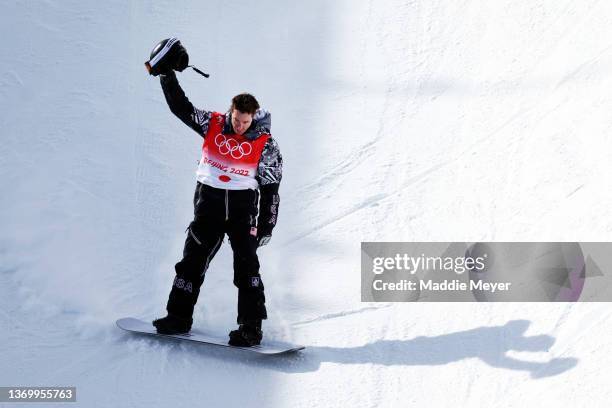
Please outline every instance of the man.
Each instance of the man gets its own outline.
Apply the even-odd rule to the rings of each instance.
[[[181,71],[186,67],[186,52],[179,42],[180,52],[157,66],[164,95],[171,111],[183,122],[204,138],[201,158],[197,172],[197,184],[194,199],[194,219],[189,225],[182,258],[175,266],[176,274],[167,305],[167,316],[152,322],[159,333],[169,334],[186,333],[191,329],[193,312],[206,271],[227,233],[233,252],[234,284],[238,289],[238,329],[230,332],[229,344],[237,346],[251,346],[260,344],[262,338],[261,323],[267,316],[265,305],[264,287],[259,271],[257,248],[268,243],[277,219],[279,200],[278,192],[282,174],[282,158],[277,144],[270,134],[271,114],[261,109],[253,95],[244,93],[234,97],[229,111],[224,114],[195,108],[185,95],[177,80],[174,69]]]

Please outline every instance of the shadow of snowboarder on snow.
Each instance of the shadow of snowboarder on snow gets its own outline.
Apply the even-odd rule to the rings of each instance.
[[[558,375],[576,366],[578,361],[576,358],[554,358],[546,362],[529,361],[507,356],[508,351],[533,352],[547,352],[556,340],[550,335],[525,336],[524,334],[531,322],[525,320],[513,320],[502,326],[481,327],[465,331],[430,337],[421,336],[408,340],[380,340],[357,347],[308,346],[302,354],[280,357],[276,359],[257,359],[257,364],[262,364],[272,369],[277,369],[287,372],[301,372],[316,371],[322,362],[345,364],[414,365],[442,365],[470,358],[477,358],[493,367],[529,372],[533,379]]]

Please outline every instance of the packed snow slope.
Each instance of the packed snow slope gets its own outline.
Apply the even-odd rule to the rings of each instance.
[[[465,304],[360,303],[360,241],[609,241],[612,237],[610,158],[612,113],[612,3],[605,1],[501,1],[467,0],[257,2],[9,0],[1,4],[0,31],[4,46],[0,64],[0,386],[77,386],[77,407],[254,406],[530,406],[604,406],[612,397],[606,374],[612,364],[610,308],[606,303],[558,304],[529,303]],[[132,316],[148,320],[162,315],[189,221],[201,139],[168,111],[157,79],[147,75],[143,65],[156,42],[173,35],[180,38],[195,65],[212,74],[209,80],[187,70],[178,77],[189,98],[201,108],[225,111],[233,94],[251,91],[273,115],[272,130],[285,158],[279,221],[271,243],[259,251],[269,310],[264,335],[307,345],[303,354],[276,359],[260,358],[238,352],[126,335],[113,325],[117,317]],[[231,255],[227,242],[211,264],[194,318],[196,326],[224,333],[235,327],[236,291],[231,282]]]

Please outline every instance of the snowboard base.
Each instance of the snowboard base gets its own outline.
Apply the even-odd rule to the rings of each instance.
[[[158,333],[152,323],[133,318],[123,318],[116,321],[116,325],[123,330],[130,332],[159,337],[190,341],[199,343],[244,350],[260,354],[275,355],[296,352],[306,347],[278,341],[269,340],[264,337],[262,344],[250,347],[242,347],[232,346],[227,343],[228,339],[227,335],[223,336],[215,335],[196,330],[192,330],[186,334],[167,335]]]

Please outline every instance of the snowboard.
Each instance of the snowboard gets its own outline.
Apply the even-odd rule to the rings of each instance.
[[[151,322],[147,322],[137,319],[128,317],[117,320],[116,325],[120,328],[129,332],[165,338],[171,338],[183,341],[188,341],[205,344],[243,350],[260,354],[271,355],[276,355],[296,352],[305,348],[304,346],[291,344],[285,342],[269,340],[264,337],[260,345],[249,347],[240,347],[229,345],[227,335],[222,336],[208,333],[193,329],[188,334],[180,334],[170,335],[157,333],[156,329]]]

